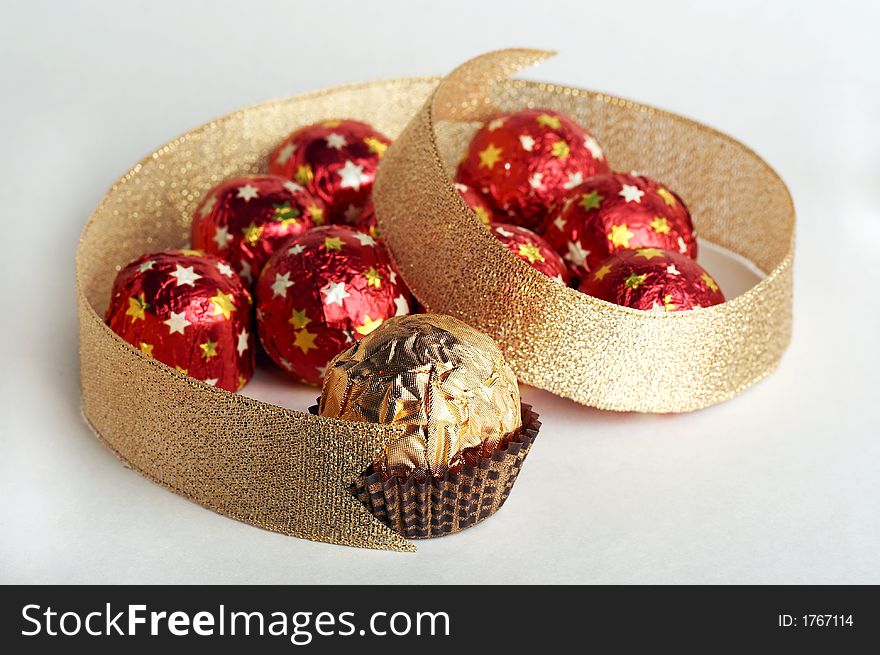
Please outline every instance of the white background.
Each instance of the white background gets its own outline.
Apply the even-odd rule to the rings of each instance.
[[[2,279],[0,402],[0,582],[661,582],[780,583],[880,582],[880,431],[878,425],[880,242],[880,14],[875,3],[487,2],[236,2],[4,2],[0,24],[0,260]],[[134,162],[177,134],[241,105],[336,84],[376,78],[442,73],[480,51],[511,46],[556,48],[561,54],[527,76],[610,92],[685,114],[728,132],[756,149],[789,183],[799,213],[794,338],[778,372],[743,395],[720,406],[684,416],[618,415],[591,410],[538,391],[525,392],[542,413],[545,427],[508,503],[492,520],[459,535],[420,543],[417,555],[367,551],[288,538],[217,516],[124,468],[87,430],[79,411],[73,258],[79,230],[107,187]]]

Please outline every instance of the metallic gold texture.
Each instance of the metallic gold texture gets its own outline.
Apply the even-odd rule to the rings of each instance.
[[[393,318],[334,358],[327,369],[319,410],[320,415],[352,421],[404,425],[404,432],[386,445],[377,464],[386,475],[404,477],[412,473],[437,476],[458,465],[465,450],[475,448],[488,455],[521,425],[520,397],[516,378],[497,346],[490,337],[452,317],[437,315],[412,315]]]

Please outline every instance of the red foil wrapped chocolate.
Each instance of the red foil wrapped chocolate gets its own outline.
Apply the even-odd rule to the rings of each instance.
[[[378,239],[380,236],[374,206],[372,200],[368,199],[362,210],[355,227],[357,229],[368,234],[373,237]]]
[[[541,227],[550,208],[561,202],[569,191],[589,177],[609,170],[601,147],[586,130],[569,117],[547,109],[531,109],[514,113],[497,115],[476,132],[458,169],[457,180],[480,192],[488,201],[498,220],[534,229]]]
[[[725,301],[724,296],[714,279],[694,260],[678,252],[650,247],[635,249],[622,250],[606,258],[581,282],[580,291],[613,303],[637,309],[655,312],[681,311],[716,305]]]
[[[333,223],[355,224],[371,192],[379,161],[390,143],[389,139],[366,123],[353,120],[327,120],[298,129],[278,145],[269,156],[269,172],[286,177],[301,185],[324,202],[328,211],[328,220]]]
[[[544,238],[566,261],[574,277],[582,279],[610,254],[623,249],[650,247],[673,250],[693,258],[697,255],[697,242],[689,211],[680,197],[662,185],[646,177],[632,174],[610,173],[592,177],[570,191],[569,197],[559,210],[549,216],[543,231]]]
[[[257,278],[264,264],[275,250],[286,241],[323,222],[325,210],[323,202],[307,192],[303,186],[280,176],[272,175],[254,175],[233,178],[222,182],[206,194],[196,211],[191,230],[193,247],[221,257],[229,262],[249,285]]]
[[[265,350],[275,362],[293,376],[305,382],[320,386],[328,363],[334,356],[393,316],[408,314],[410,310],[410,294],[396,270],[384,246],[370,235],[346,226],[326,226],[313,229],[293,240],[275,254],[265,266],[256,286],[258,332]]]
[[[145,255],[130,263],[117,274],[105,320],[111,329],[146,354],[183,373],[229,391],[239,390],[252,377],[254,368],[254,339],[251,321],[252,297],[230,265],[217,257],[192,250],[170,250]]]
[[[508,250],[534,268],[560,283],[565,285],[569,285],[570,277],[566,265],[559,255],[549,246],[545,240],[535,233],[525,228],[509,224],[497,223],[491,223],[489,228],[495,237],[507,246]]]

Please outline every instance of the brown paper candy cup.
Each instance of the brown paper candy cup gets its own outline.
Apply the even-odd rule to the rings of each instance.
[[[488,457],[479,457],[476,467],[463,464],[457,472],[450,471],[440,478],[430,476],[422,482],[412,475],[404,480],[394,477],[384,481],[379,471],[361,476],[350,489],[362,504],[377,518],[393,530],[409,539],[430,538],[455,533],[479,523],[493,514],[504,504],[515,482],[524,461],[539,431],[541,423],[530,405],[522,404],[522,427],[518,430]]]

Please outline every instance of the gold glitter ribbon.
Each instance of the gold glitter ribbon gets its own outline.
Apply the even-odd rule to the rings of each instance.
[[[204,193],[227,176],[261,172],[271,149],[294,128],[333,116],[360,118],[398,140],[386,156],[375,191],[379,219],[408,283],[431,310],[454,314],[497,338],[523,381],[601,408],[683,412],[728,398],[772,370],[789,340],[794,212],[784,184],[756,155],[730,138],[671,114],[600,94],[538,83],[503,80],[507,74],[546,55],[530,51],[508,51],[479,58],[455,72],[438,90],[436,78],[418,78],[353,85],[257,105],[217,119],[164,145],[130,170],[108,191],[84,228],[77,251],[76,271],[83,413],[93,430],[124,462],[158,483],[217,512],[277,532],[325,542],[392,550],[414,550],[412,545],[377,520],[346,490],[397,432],[393,427],[335,420],[289,410],[210,387],[148,357],[119,338],[102,321],[114,276],[124,265],[145,252],[187,246],[191,216]],[[550,106],[578,117],[604,143],[617,169],[636,168],[664,180],[687,198],[702,236],[753,260],[768,276],[747,293],[718,307],[657,317],[609,305],[557,285],[507,253],[465,208],[447,174],[479,121],[494,107]]]
[[[553,54],[545,51],[506,50],[482,55],[447,76],[385,155],[375,184],[374,199],[380,230],[411,290],[428,311],[455,316],[495,337],[521,381],[587,405],[618,411],[679,412],[694,410],[731,398],[773,371],[790,341],[795,214],[790,195],[778,175],[752,151],[731,138],[693,121],[650,107],[593,92],[547,84],[507,80],[508,75]],[[607,303],[555,283],[508,252],[475,217],[454,188],[451,175],[475,129],[494,112],[544,106],[574,116],[597,137],[615,170],[633,170],[664,181],[686,199],[700,237],[751,260],[765,276],[745,293],[721,305],[693,311],[651,314]]]

